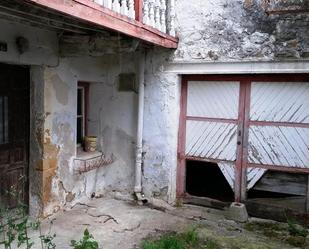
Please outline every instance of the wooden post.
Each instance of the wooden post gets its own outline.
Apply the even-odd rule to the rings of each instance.
[[[135,0],[135,19],[140,22],[143,22],[143,0]]]

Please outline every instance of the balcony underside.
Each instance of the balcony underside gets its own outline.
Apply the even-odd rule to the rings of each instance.
[[[0,18],[3,18],[29,24],[35,26],[57,30],[61,30],[69,34],[87,35],[116,36],[121,37],[121,40],[133,40],[141,41],[145,44],[154,45],[169,48],[177,48],[178,43],[177,39],[158,30],[142,23],[114,12],[88,0],[1,0],[0,5]]]

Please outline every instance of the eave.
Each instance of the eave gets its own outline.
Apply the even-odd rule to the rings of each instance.
[[[167,34],[163,33],[156,29],[137,21],[109,10],[89,0],[23,0],[26,2],[45,8],[62,13],[62,14],[71,16],[82,21],[116,32],[123,34],[154,45],[166,48],[177,48],[178,44],[178,39]]]

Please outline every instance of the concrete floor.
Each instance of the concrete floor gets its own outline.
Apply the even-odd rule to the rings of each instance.
[[[100,248],[109,249],[134,249],[139,248],[141,240],[147,237],[155,235],[165,231],[183,231],[194,226],[198,226],[202,228],[201,233],[207,236],[220,236],[223,238],[244,240],[246,245],[249,242],[255,245],[259,243],[265,243],[272,246],[267,248],[292,248],[277,242],[272,242],[268,239],[248,232],[242,229],[242,225],[235,222],[224,219],[223,212],[217,210],[192,206],[186,206],[165,212],[147,207],[134,205],[133,203],[112,199],[103,199],[95,199],[86,204],[78,204],[68,211],[62,211],[45,220],[42,227],[45,232],[48,228],[49,221],[53,219],[52,234],[54,231],[57,235],[55,241],[58,249],[66,249],[70,248],[70,241],[73,239],[77,240],[80,239],[85,228],[88,228],[100,245]],[[36,240],[35,249],[39,248]],[[31,237],[39,235],[34,232]],[[250,247],[240,247],[243,248],[252,248]]]

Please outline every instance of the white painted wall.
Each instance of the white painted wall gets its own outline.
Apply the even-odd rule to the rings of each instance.
[[[267,16],[262,5],[263,1],[259,0],[230,1],[226,0],[206,1],[201,0],[197,1],[176,0],[176,33],[179,38],[179,46],[177,50],[171,51],[156,48],[147,53],[145,100],[144,135],[144,150],[145,156],[143,173],[143,189],[147,196],[158,196],[172,203],[175,199],[177,156],[178,124],[179,120],[180,80],[182,74],[218,74],[271,73],[308,73],[308,43],[309,27],[307,23],[309,19],[309,14],[297,15]]]
[[[1,29],[0,36],[0,42],[6,42],[8,47],[8,52],[0,52],[0,59],[2,62],[18,64],[33,65],[47,65],[56,66],[58,63],[58,41],[57,34],[53,32],[31,27],[26,25],[18,24],[11,22],[0,20],[0,25]],[[16,43],[16,38],[21,36],[25,38],[29,41],[29,50],[22,54],[18,54]]]
[[[50,113],[46,120],[45,130],[50,128],[52,143],[60,147],[58,158],[58,165],[57,176],[53,178],[53,195],[55,199],[45,211],[50,214],[57,205],[63,206],[66,202],[68,195],[74,196],[75,200],[85,197],[90,197],[94,192],[97,196],[120,192],[124,194],[133,193],[134,183],[134,157],[137,111],[137,94],[133,92],[118,92],[118,74],[123,73],[135,73],[134,59],[132,55],[119,56],[109,56],[102,58],[86,58],[62,59],[60,65],[56,68],[50,68],[46,70],[45,79],[46,84],[45,91],[45,110]],[[76,111],[77,81],[85,81],[90,83],[89,104],[88,135],[98,136],[98,147],[109,159],[113,154],[115,161],[111,164],[83,174],[76,174],[73,161],[76,155]]]
[[[118,92],[118,77],[120,73],[136,73],[136,60],[134,54],[112,55],[96,58],[87,57],[79,58],[59,58],[57,34],[55,32],[45,31],[23,25],[0,21],[0,29],[5,31],[0,33],[0,40],[8,43],[8,52],[0,52],[0,63],[5,63],[33,65],[31,70],[32,92],[32,114],[31,151],[31,181],[39,184],[31,184],[31,196],[30,201],[32,214],[36,215],[42,206],[40,202],[41,188],[51,180],[50,198],[48,204],[45,203],[44,214],[46,215],[56,211],[67,203],[85,197],[90,197],[93,192],[98,196],[118,192],[125,194],[132,193],[134,189],[134,175],[135,145],[137,114],[137,102],[138,94],[133,92]],[[77,81],[85,81],[90,83],[89,110],[89,134],[98,136],[99,147],[107,156],[114,155],[115,161],[111,165],[79,175],[74,172],[73,160],[76,156],[76,121]],[[55,153],[56,157],[57,172],[49,171],[44,173],[36,171],[36,165],[42,156],[49,166]],[[14,38],[21,35],[29,40],[29,51],[20,56],[14,44]],[[36,144],[40,139],[41,133],[45,144],[41,147]]]
[[[143,190],[147,197],[155,196],[170,202],[175,201],[176,185],[177,149],[180,91],[180,74],[202,73],[224,73],[226,67],[229,73],[239,73],[292,71],[308,72],[308,65],[305,61],[308,56],[308,15],[298,15],[292,18],[276,17],[266,17],[258,4],[260,0],[229,1],[225,0],[207,1],[198,1],[176,0],[176,31],[180,39],[179,48],[175,51],[154,48],[148,49],[145,78],[144,154],[143,175]],[[95,58],[58,59],[58,42],[56,33],[10,22],[0,21],[0,40],[8,43],[9,52],[0,52],[0,62],[47,66],[35,69],[41,72],[32,76],[43,74],[43,79],[34,80],[34,84],[39,84],[40,80],[44,80],[45,112],[47,118],[43,129],[49,130],[52,143],[60,148],[57,174],[53,181],[53,201],[48,210],[52,211],[57,204],[61,206],[72,197],[80,198],[93,192],[98,194],[119,191],[126,193],[133,191],[134,171],[134,155],[137,107],[137,95],[133,93],[117,93],[117,75],[121,72],[135,72],[134,55],[110,56]],[[114,153],[117,159],[115,163],[99,170],[80,175],[73,175],[72,160],[76,153],[75,142],[76,88],[78,80],[91,82],[90,93],[91,101],[89,127],[90,132],[99,136],[104,151],[108,154]],[[24,36],[29,40],[30,50],[24,54],[18,54],[14,43],[16,36]],[[262,72],[259,65],[263,65]]]

